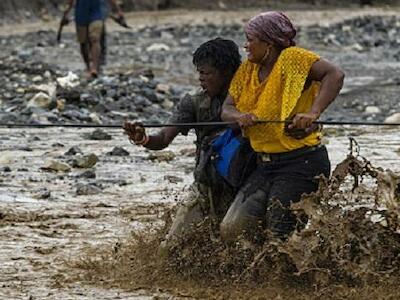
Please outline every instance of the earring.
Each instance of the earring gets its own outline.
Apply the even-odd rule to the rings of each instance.
[[[268,47],[262,59],[262,63],[263,62],[269,57],[271,51],[272,50]]]

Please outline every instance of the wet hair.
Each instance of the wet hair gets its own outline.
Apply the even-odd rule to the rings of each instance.
[[[219,38],[215,38],[204,43],[199,46],[196,50],[193,55],[193,64],[197,67],[207,64],[215,68],[221,72],[228,72],[232,76],[237,70],[241,63],[241,56],[238,47],[235,42],[231,40]]]

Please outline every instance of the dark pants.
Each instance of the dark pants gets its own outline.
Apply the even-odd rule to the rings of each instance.
[[[252,240],[257,239],[257,233],[263,230],[268,229],[277,236],[284,237],[294,230],[296,223],[296,219],[290,211],[290,204],[299,201],[303,193],[309,193],[317,190],[318,186],[318,179],[315,177],[322,174],[328,177],[330,174],[330,163],[325,146],[321,146],[311,151],[299,155],[283,156],[274,160],[266,162],[258,161],[257,167],[237,194],[234,201],[230,207],[221,224],[221,235],[226,240],[234,240],[243,233],[246,237]]]

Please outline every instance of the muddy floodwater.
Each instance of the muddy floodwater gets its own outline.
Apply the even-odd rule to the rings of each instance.
[[[91,139],[94,129],[60,128],[1,128],[0,135],[0,299],[170,299],[191,298],[190,294],[176,297],[172,291],[141,289],[130,291],[105,286],[100,282],[78,281],[77,270],[69,267],[72,262],[88,254],[87,249],[99,247],[111,248],[131,233],[153,224],[163,224],[162,215],[174,207],[193,180],[195,149],[193,132],[187,137],[179,135],[169,147],[156,153],[130,144],[121,129],[111,128],[103,130],[108,136],[102,139]],[[136,26],[132,32],[123,31],[114,24],[109,26],[110,40],[108,63],[104,70],[107,76],[71,91],[57,90],[55,97],[63,99],[65,107],[54,107],[54,103],[43,109],[27,105],[33,96],[31,85],[51,84],[71,70],[82,77],[82,66],[71,25],[64,30],[63,43],[56,45],[54,41],[56,22],[0,27],[0,41],[3,52],[0,56],[0,76],[6,83],[0,87],[0,120],[16,122],[78,122],[120,124],[124,118],[164,121],[181,95],[195,86],[196,78],[191,62],[191,53],[200,43],[217,35],[225,35],[240,43],[245,39],[240,31],[243,21],[258,12],[253,10],[244,12],[170,12],[128,15],[128,23]],[[400,40],[381,37],[382,32],[391,36],[400,32],[400,20],[393,17],[399,9],[371,8],[364,10],[348,12],[344,10],[318,11],[292,11],[288,13],[298,25],[303,26],[299,33],[303,45],[308,45],[341,66],[346,72],[345,86],[340,96],[323,117],[331,120],[354,121],[381,121],[400,112],[398,97],[400,90],[400,53],[397,46]],[[352,152],[366,158],[376,167],[400,172],[400,136],[398,126],[325,126],[323,142],[328,149],[333,168]],[[371,22],[362,18],[327,28],[328,24],[368,15],[379,15]],[[137,75],[135,69],[152,69],[151,76]],[[388,30],[386,24],[396,27],[398,31]],[[78,161],[83,157],[90,159],[85,164]],[[350,138],[356,141],[350,150]],[[371,41],[373,35],[380,42]],[[166,114],[157,114],[162,109]],[[41,74],[44,69],[48,75]]]
[[[0,238],[2,246],[0,250],[0,262],[2,266],[0,299],[94,299],[101,295],[101,299],[154,299],[152,294],[145,291],[131,292],[109,289],[69,281],[69,275],[65,268],[65,261],[81,256],[87,246],[113,244],[132,230],[158,220],[165,209],[174,206],[178,194],[192,181],[191,168],[193,164],[193,135],[188,138],[178,137],[167,150],[175,154],[160,162],[149,157],[150,152],[129,144],[121,130],[110,130],[113,139],[106,141],[87,140],[84,135],[92,130],[51,128],[47,129],[0,129],[0,162],[2,167],[0,187]],[[380,129],[365,127],[355,129],[331,127],[326,129],[332,136],[325,139],[333,165],[344,159],[349,152],[348,136],[353,136],[359,144],[360,154],[366,157],[375,165],[399,171],[400,137],[396,129],[386,128]],[[73,146],[79,146],[83,153],[95,153],[100,159],[92,169],[96,178],[79,177],[86,169],[73,168],[68,172],[49,172],[41,169],[48,159],[57,159]],[[94,183],[102,189],[96,195],[77,195],[77,185]],[[129,156],[111,156],[106,154],[117,146],[129,151]],[[5,172],[4,166],[10,167]],[[46,190],[51,194],[44,195]]]

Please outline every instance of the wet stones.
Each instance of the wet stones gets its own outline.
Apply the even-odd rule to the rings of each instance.
[[[57,82],[63,89],[73,88],[79,85],[79,78],[76,74],[72,72],[68,72],[68,73],[66,76],[57,78]]]
[[[56,65],[52,66],[37,62],[43,59],[33,51],[30,56],[26,56],[27,61],[23,62],[13,57],[8,59],[0,60],[0,80],[4,83],[0,88],[0,120],[5,123],[32,121],[38,123],[42,122],[77,123],[93,123],[97,124],[122,122],[129,114],[136,118],[139,111],[142,119],[149,117],[157,111],[158,119],[165,120],[171,115],[164,111],[164,107],[173,105],[169,103],[162,105],[167,98],[175,101],[181,97],[182,88],[171,89],[167,86],[160,85],[157,90],[159,82],[154,79],[154,75],[151,68],[119,75],[107,76],[91,82],[87,82],[79,78],[75,73],[62,71]],[[19,39],[14,37],[7,39],[6,43],[18,43]],[[43,111],[47,111],[47,115],[43,117]],[[6,56],[8,49],[3,49]],[[153,108],[146,111],[147,106]],[[25,47],[30,47],[28,42]],[[0,36],[0,44],[3,40]],[[10,46],[9,52],[13,51]]]
[[[306,33],[313,43],[318,44],[322,41],[327,45],[334,45],[338,47],[350,47],[354,50],[361,52],[362,51],[368,51],[374,48],[380,47],[387,48],[389,47],[395,49],[399,47],[400,43],[400,25],[399,18],[395,16],[381,17],[383,16],[363,16],[347,20],[328,27],[326,26],[320,26],[310,27],[307,33]]]
[[[112,156],[129,156],[129,152],[123,148],[121,147],[115,147],[111,150],[113,151],[108,152],[107,155]]]
[[[389,124],[390,123],[400,123],[400,113],[396,113],[394,114],[393,114],[388,117],[384,120],[384,122]]]
[[[83,178],[92,179],[96,178],[96,175],[95,171],[91,170],[87,170],[83,172],[80,174],[76,176],[79,178]]]
[[[45,170],[46,171],[66,172],[69,172],[71,169],[70,165],[69,165],[66,163],[54,160],[48,160],[45,164],[41,169]]]
[[[102,191],[100,188],[93,184],[78,184],[76,188],[76,194],[79,195],[94,195],[102,193]]]
[[[54,36],[54,31],[43,31],[17,36],[0,37],[0,42],[4,56],[0,58],[0,80],[4,83],[0,87],[0,121],[9,123],[14,122],[32,122],[110,124],[122,124],[123,120],[145,120],[149,122],[163,122],[169,118],[177,101],[196,85],[194,70],[191,60],[194,48],[209,38],[221,36],[235,40],[239,45],[244,39],[242,24],[233,24],[218,26],[211,24],[190,26],[168,25],[145,26],[129,32],[111,32],[108,37],[110,42],[109,63],[104,70],[104,75],[94,81],[88,82],[77,73],[71,72],[70,53],[77,50],[73,34],[66,34],[64,48],[55,49],[66,56],[53,55]],[[357,65],[362,61],[374,61],[365,56],[375,52],[382,57],[396,59],[400,56],[400,21],[399,17],[364,16],[351,19],[328,26],[314,26],[301,29],[300,39],[305,38],[299,45],[310,45],[327,50],[327,58],[341,61],[341,54],[337,55],[339,49],[345,50],[346,55],[355,55]],[[367,103],[358,110],[363,118],[374,115],[366,110],[366,106],[378,106],[382,111],[376,115],[381,119],[394,112],[383,108],[376,103]],[[56,85],[55,96],[47,90],[37,87]],[[343,118],[353,118],[343,108],[339,108],[343,114]],[[358,75],[356,70],[353,75],[346,75],[346,81]],[[45,57],[54,64],[43,63]],[[137,64],[142,67],[130,67]],[[349,65],[348,70],[355,69]],[[38,95],[42,92],[48,96]]]
[[[170,47],[168,45],[161,43],[154,43],[146,48],[146,51],[149,52],[155,52],[166,51],[170,51]]]
[[[78,156],[72,160],[72,165],[73,167],[82,168],[91,168],[97,163],[99,159],[98,158],[95,154],[90,154],[88,155]]]
[[[46,187],[42,188],[38,190],[33,194],[33,198],[38,199],[46,199],[50,198],[51,194],[50,189],[49,191]]]
[[[31,147],[27,146],[20,146],[16,148],[16,150],[21,151],[32,152],[33,150]]]
[[[0,152],[0,164],[3,165],[7,165],[13,163],[15,161],[15,157],[11,151],[3,151],[5,152]]]
[[[40,92],[37,94],[29,101],[28,106],[28,107],[32,107],[47,108],[45,109],[55,107],[55,103],[52,98],[48,95],[42,92]]]
[[[9,166],[5,166],[0,168],[0,172],[7,172],[5,173],[11,172],[11,168]]]
[[[69,156],[73,156],[79,154],[83,154],[82,150],[77,146],[73,146],[75,147],[71,147],[67,152],[66,151],[64,155]]]
[[[87,139],[92,140],[111,140],[112,138],[112,136],[101,129],[96,129],[91,133],[85,136]]]
[[[153,152],[148,155],[147,159],[148,159],[152,161],[163,162],[168,162],[172,161],[175,157],[176,156],[174,152],[170,151],[156,151],[158,152]]]
[[[157,84],[156,88],[156,92],[164,94],[169,94],[171,91],[171,89],[169,85],[168,84],[164,84],[160,83],[158,84]]]
[[[369,115],[375,115],[381,113],[381,109],[379,107],[375,106],[367,106],[365,109],[365,113]]]
[[[183,179],[177,176],[169,175],[165,175],[164,178],[164,180],[166,180],[170,182],[171,183],[176,183],[183,182]]]

